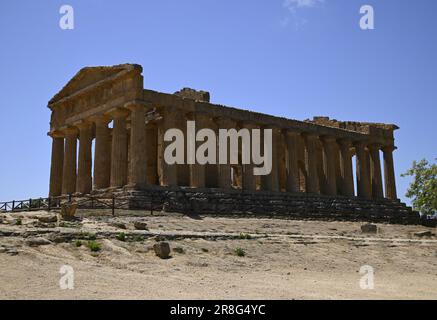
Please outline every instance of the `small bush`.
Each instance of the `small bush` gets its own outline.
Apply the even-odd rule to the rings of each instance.
[[[245,250],[239,247],[234,250],[234,251],[236,255],[240,257],[244,257],[246,254]]]
[[[74,243],[75,246],[77,247],[81,247],[82,245],[82,241],[78,240],[77,239]]]
[[[93,252],[97,252],[101,250],[101,244],[95,241],[88,241],[87,245],[89,249]]]
[[[121,232],[122,233],[118,233],[116,236],[116,239],[120,241],[124,241],[122,242],[126,241],[126,237],[125,233]]]
[[[23,219],[20,218],[16,219],[15,224],[15,225],[20,226],[18,225],[22,225],[22,220]]]

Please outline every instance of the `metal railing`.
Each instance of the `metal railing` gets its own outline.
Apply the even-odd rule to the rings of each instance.
[[[3,202],[0,202],[0,212],[14,212],[37,211],[42,210],[49,211],[57,209],[61,209],[62,204],[66,203],[70,203],[74,200],[77,205],[78,209],[110,209],[112,214],[115,215],[115,209],[129,209],[129,200],[122,198],[118,198],[114,196],[106,198],[87,195],[83,196],[75,196],[71,194],[70,195],[64,196],[41,198],[37,198],[22,200],[15,200]],[[158,208],[164,206],[165,201],[154,201],[153,194],[150,196],[149,206],[151,214]]]

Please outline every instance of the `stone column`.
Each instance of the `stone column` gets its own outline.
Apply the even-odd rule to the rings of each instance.
[[[149,121],[146,125],[146,134],[147,156],[147,161],[146,159],[147,169],[146,168],[147,179],[146,184],[151,185],[159,185],[158,179],[157,160],[157,143],[158,131],[156,123]]]
[[[79,128],[79,157],[77,183],[76,188],[76,192],[83,194],[90,194],[92,187],[92,134],[92,123],[90,122],[84,121],[75,125]]]
[[[230,155],[229,144],[228,142],[227,159],[227,164],[218,164],[218,182],[219,188],[226,189],[231,189],[231,174]],[[233,120],[225,118],[217,118],[218,129],[224,129],[229,130],[227,129],[235,128],[235,123]],[[217,159],[219,159],[219,152],[217,152]],[[217,139],[219,139],[219,133],[217,133]],[[219,144],[217,142],[217,147]]]
[[[279,159],[278,154],[279,150],[278,150],[280,142],[280,136],[281,132],[279,128],[266,127],[265,129],[272,129],[272,158],[271,156],[272,164],[271,173],[268,175],[262,176],[263,190],[276,192],[280,192],[279,181],[279,162],[278,164]],[[264,139],[261,140],[264,141]]]
[[[357,196],[365,198],[371,198],[371,188],[369,171],[367,158],[367,154],[365,148],[365,143],[361,141],[356,143],[355,142],[356,156],[356,164],[357,186]]]
[[[65,143],[65,147],[63,169],[62,194],[66,195],[74,193],[76,190],[76,183],[77,173],[76,168],[77,146],[77,136],[78,132],[76,127],[70,127],[66,129],[65,128],[64,133],[66,138]]]
[[[58,132],[51,132],[48,134],[52,139],[51,167],[50,174],[50,178],[49,195],[50,197],[55,196],[60,196],[62,193],[62,184],[64,152],[64,137],[62,133]]]
[[[146,186],[147,172],[146,173],[147,165],[146,125],[146,108],[143,104],[131,102],[125,105],[125,107],[132,111],[130,116],[131,120],[130,149],[130,172],[129,183],[130,187],[138,188],[142,188]]]
[[[379,149],[380,151],[381,146],[377,144],[372,144],[368,146],[370,155],[370,161],[371,181],[372,193],[372,197],[376,199],[383,198],[383,191],[382,180],[381,167]]]
[[[125,109],[120,108],[109,112],[113,119],[112,141],[111,158],[111,171],[110,186],[113,188],[117,188],[125,186],[127,183],[127,151],[128,139],[126,123],[126,118],[129,112]]]
[[[396,200],[397,198],[394,167],[393,158],[393,151],[397,148],[393,146],[386,146],[382,149],[383,151],[384,165],[385,188],[385,197],[389,199]]]
[[[322,139],[324,146],[324,157],[325,163],[326,185],[326,195],[337,195],[337,185],[336,166],[336,162],[335,151],[337,150],[336,145],[336,139],[333,137],[326,136]]]
[[[300,191],[299,171],[298,164],[298,143],[299,133],[294,131],[288,130],[286,133],[287,158],[287,171],[286,188],[287,192],[296,193]]]
[[[190,171],[190,187],[197,188],[205,188],[205,169],[206,165],[198,164],[196,159],[195,163],[189,165]],[[208,128],[209,117],[205,114],[197,113],[193,113],[195,114],[190,115],[191,120],[195,121],[196,133],[203,128]],[[204,142],[190,141],[195,144],[197,151],[198,146]]]
[[[162,116],[161,120],[158,127],[158,143],[159,147],[158,154],[158,160],[160,180],[160,184],[163,186],[178,186],[177,171],[177,164],[167,164],[164,158],[165,149],[171,142],[164,141],[164,135],[167,130],[172,128],[176,128],[176,110],[168,107],[159,111]]]
[[[242,187],[243,190],[252,191],[256,191],[256,178],[253,171],[254,167],[251,152],[252,154],[251,141],[249,145],[242,145],[242,152],[243,154],[244,150],[249,150],[250,154],[250,163],[248,164],[243,164],[242,167],[243,170],[242,175],[243,176]],[[243,125],[244,128],[248,129],[250,133],[250,137],[252,137],[252,130],[257,128],[258,127],[254,124],[250,124],[248,123]]]
[[[350,149],[351,147],[351,141],[343,139],[339,141],[340,149],[340,158],[341,178],[340,191],[342,195],[349,196],[354,196],[354,184],[353,177],[352,158],[352,154]]]
[[[307,171],[307,182],[306,189],[307,193],[320,193],[319,179],[318,176],[317,153],[317,145],[318,135],[313,133],[305,134],[306,146],[306,155],[307,165],[306,163]]]
[[[94,189],[104,189],[109,187],[110,183],[111,161],[111,142],[110,131],[108,127],[108,123],[110,122],[110,117],[102,115],[101,116],[95,117],[93,119],[96,129],[95,149],[94,172]]]

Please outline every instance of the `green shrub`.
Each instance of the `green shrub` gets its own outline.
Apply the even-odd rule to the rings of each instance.
[[[126,241],[126,237],[125,233],[121,232],[122,233],[118,233],[116,236],[116,239],[120,241],[124,241],[122,242]]]
[[[88,241],[87,245],[89,249],[93,252],[97,252],[101,250],[101,244],[95,241]]]
[[[22,219],[21,218],[17,218],[15,222],[15,225],[20,226],[18,225],[22,225]]]
[[[239,247],[234,250],[234,251],[236,255],[240,257],[244,257],[246,254],[245,250]]]
[[[76,247],[81,247],[82,245],[82,241],[78,240],[77,239],[74,243]]]

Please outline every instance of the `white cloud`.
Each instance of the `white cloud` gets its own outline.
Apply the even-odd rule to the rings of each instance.
[[[297,9],[302,8],[310,8],[315,7],[324,2],[324,0],[284,0],[283,5],[283,7],[287,8],[289,11],[294,13]]]
[[[288,10],[291,14],[291,18],[287,17],[281,20],[280,23],[282,27],[286,27],[290,22],[294,22],[295,28],[299,28],[303,25],[307,23],[307,20],[303,18],[298,16],[297,11],[300,9],[307,9],[317,7],[325,2],[325,0],[283,0],[283,7]]]

